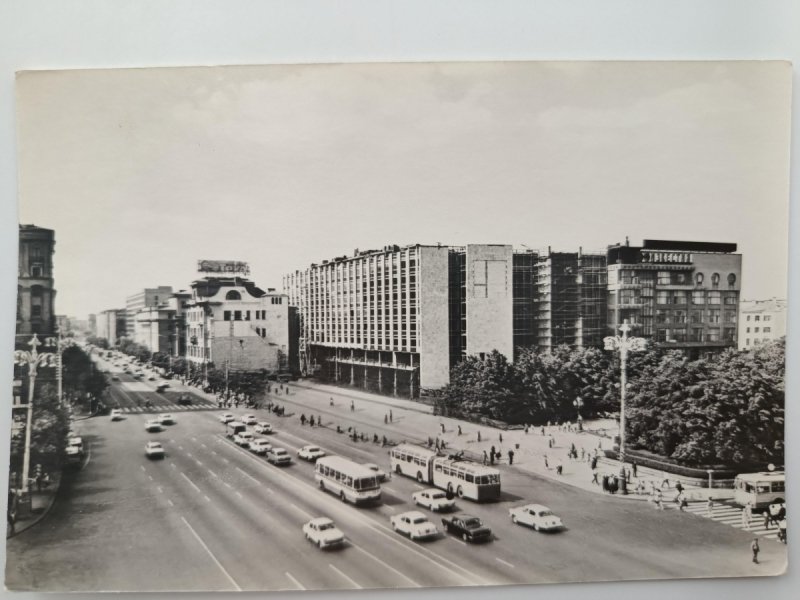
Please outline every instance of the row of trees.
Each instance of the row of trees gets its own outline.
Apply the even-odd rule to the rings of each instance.
[[[643,449],[689,464],[783,462],[783,432],[785,345],[782,340],[747,352],[728,350],[712,358],[690,361],[680,352],[654,348],[628,356],[627,420],[626,435],[630,447]],[[580,413],[584,417],[619,412],[619,355],[595,349],[575,350],[565,346],[557,348],[551,353],[523,350],[514,364],[495,351],[483,360],[470,356],[452,369],[450,383],[434,399],[437,411],[441,414],[472,420],[492,419],[512,424],[575,421]]]

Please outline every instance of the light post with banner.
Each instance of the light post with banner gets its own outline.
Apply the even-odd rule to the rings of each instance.
[[[42,345],[35,333],[29,343],[31,351],[18,350],[14,352],[14,360],[16,365],[28,365],[28,397],[27,404],[19,406],[26,408],[27,416],[26,421],[22,479],[21,500],[27,505],[30,499],[29,488],[30,452],[33,412],[33,406],[34,386],[39,366],[58,367],[58,354],[51,352],[38,353],[38,346]]]
[[[621,480],[621,490],[623,494],[627,493],[625,469],[625,407],[627,380],[627,358],[628,352],[643,351],[646,347],[646,339],[636,337],[628,337],[628,332],[632,329],[626,318],[618,329],[622,332],[622,336],[609,336],[604,338],[604,349],[612,351],[617,350],[620,355],[620,390],[621,402],[620,406],[619,455],[621,466],[620,476]]]

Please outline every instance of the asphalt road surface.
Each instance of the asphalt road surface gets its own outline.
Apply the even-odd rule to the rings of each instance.
[[[207,400],[194,400],[208,410],[172,411],[178,422],[159,433],[145,433],[144,423],[152,414],[128,414],[118,423],[102,416],[75,423],[90,454],[83,470],[67,473],[54,507],[42,522],[7,542],[6,586],[12,590],[90,591],[343,589],[483,585],[682,577],[766,575],[782,572],[786,563],[785,545],[762,539],[761,565],[752,564],[748,534],[698,516],[677,511],[659,512],[646,503],[595,494],[502,466],[502,500],[484,505],[458,499],[457,509],[479,516],[495,532],[493,541],[475,546],[444,534],[428,542],[413,542],[391,530],[389,517],[414,508],[409,496],[423,486],[399,475],[382,484],[382,501],[374,507],[355,507],[319,490],[313,480],[313,465],[296,459],[296,451],[305,444],[318,444],[329,453],[377,464],[389,472],[388,450],[370,442],[353,443],[332,426],[348,416],[318,407],[313,391],[301,391],[280,400],[294,416],[280,418],[261,410],[230,409],[237,417],[250,412],[272,423],[277,431],[268,440],[293,454],[293,464],[281,469],[238,447],[224,436],[225,428]],[[544,503],[563,519],[565,531],[543,534],[511,523],[508,508],[530,502]],[[110,390],[113,402],[124,407],[140,407],[147,398],[159,401],[155,411],[166,413],[177,397],[158,394],[123,374]],[[300,527],[317,515],[331,517],[348,538],[343,548],[321,551],[304,540]],[[382,419],[360,413],[351,417],[370,431],[396,439],[404,433],[402,421],[384,427]],[[161,441],[167,452],[166,460],[150,461],[144,457],[144,444],[151,439]],[[304,410],[322,415],[325,427],[301,426],[298,416]],[[441,531],[440,515],[428,513]],[[338,406],[350,405],[345,397],[335,399]],[[409,422],[409,438],[416,433]]]

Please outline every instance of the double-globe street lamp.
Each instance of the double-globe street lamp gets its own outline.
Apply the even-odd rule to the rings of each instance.
[[[57,367],[59,360],[58,354],[53,352],[38,352],[38,346],[42,345],[35,333],[30,341],[31,351],[18,350],[14,352],[14,360],[16,365],[28,365],[28,376],[29,380],[27,405],[23,406],[27,409],[22,480],[22,497],[27,501],[29,494],[30,451],[32,427],[34,386],[39,366]]]
[[[636,337],[628,337],[628,332],[632,329],[626,318],[618,329],[622,332],[622,336],[609,336],[604,338],[604,348],[611,351],[618,350],[620,355],[620,394],[621,398],[620,411],[619,446],[619,458],[621,466],[621,481],[626,483],[625,464],[625,407],[627,380],[627,358],[628,352],[643,351],[646,347],[646,339]],[[623,483],[623,493],[626,488]]]

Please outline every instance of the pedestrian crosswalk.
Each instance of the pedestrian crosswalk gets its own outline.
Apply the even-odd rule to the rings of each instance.
[[[124,414],[134,414],[157,413],[169,412],[190,411],[200,411],[217,410],[218,406],[211,404],[174,405],[170,404],[163,404],[161,405],[155,405],[148,408],[143,406],[123,407],[117,408]]]
[[[779,530],[775,524],[771,524],[766,528],[764,522],[763,515],[759,513],[754,513],[748,525],[742,518],[742,508],[736,505],[719,502],[715,504],[709,513],[706,501],[690,502],[684,511],[722,523],[764,538],[777,539]],[[678,510],[678,506],[673,503],[665,503],[665,508]]]

